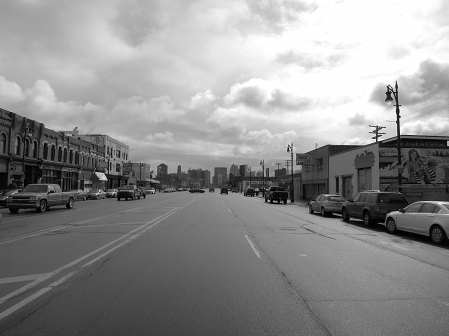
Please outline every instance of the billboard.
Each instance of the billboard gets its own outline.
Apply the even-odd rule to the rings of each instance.
[[[130,173],[133,169],[131,168],[133,168],[132,163],[123,163],[123,175],[130,175]]]
[[[386,179],[397,178],[398,171],[402,171],[402,179],[404,184],[407,183],[420,184],[449,183],[449,149],[425,148],[401,148],[401,166],[398,166],[397,153],[397,148],[379,148],[379,173],[381,179]]]
[[[309,154],[296,153],[296,165],[306,165],[310,164],[310,161]]]

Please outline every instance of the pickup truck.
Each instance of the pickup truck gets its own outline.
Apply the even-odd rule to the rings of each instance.
[[[124,185],[118,189],[117,196],[117,200],[119,201],[124,198],[127,201],[129,197],[132,201],[133,200],[137,198],[140,199],[140,197],[146,198],[146,189],[143,187],[138,187],[135,185]]]
[[[11,213],[17,213],[21,209],[35,209],[39,212],[44,212],[52,206],[57,206],[64,205],[69,209],[73,208],[76,195],[73,191],[62,192],[61,187],[57,184],[28,184],[23,190],[8,197],[6,204],[7,207]]]
[[[265,202],[268,202],[269,199],[270,203],[274,202],[272,201],[277,201],[279,204],[282,200],[285,205],[287,202],[288,196],[288,192],[283,190],[285,189],[281,187],[269,187],[265,192]]]

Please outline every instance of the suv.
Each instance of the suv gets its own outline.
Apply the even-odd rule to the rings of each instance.
[[[255,189],[253,188],[247,188],[244,192],[244,196],[251,196],[251,197],[255,196]]]
[[[385,221],[386,216],[389,212],[396,211],[407,206],[409,203],[403,194],[394,192],[365,192],[367,191],[358,193],[351,199],[344,202],[342,206],[342,217],[344,221],[349,221],[350,217],[362,219],[366,226],[382,221]]]
[[[220,195],[221,194],[228,194],[228,188],[224,187],[222,188],[221,189]]]

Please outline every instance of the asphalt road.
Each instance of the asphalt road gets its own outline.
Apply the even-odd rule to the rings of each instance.
[[[22,210],[15,216],[2,209],[3,221],[0,226],[0,334],[8,335],[447,335],[449,323],[449,248],[433,246],[427,238],[413,235],[388,235],[381,226],[366,229],[360,221],[343,222],[338,215],[324,218],[308,212],[304,206],[263,203],[261,198],[233,194],[177,192],[151,195],[144,199],[124,202],[113,199],[77,202],[74,209],[54,208],[43,214]]]

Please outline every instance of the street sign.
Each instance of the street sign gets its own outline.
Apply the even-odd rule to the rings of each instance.
[[[306,165],[310,164],[309,154],[296,153],[296,165]]]

